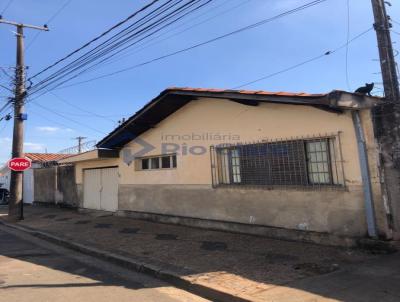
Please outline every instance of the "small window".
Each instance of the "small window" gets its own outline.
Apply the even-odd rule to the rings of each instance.
[[[149,158],[146,158],[141,160],[142,166],[141,165],[142,170],[146,170],[150,169],[149,160]]]
[[[146,158],[139,159],[137,162],[138,162],[137,169],[142,170],[152,170],[167,169],[176,168],[177,166],[177,160],[176,155],[167,155],[163,156],[158,156]]]
[[[170,156],[166,156],[161,158],[162,164],[162,168],[171,168],[171,158]]]
[[[312,184],[332,184],[331,176],[331,172],[330,157],[328,146],[328,139],[321,139],[323,140],[308,141],[306,144],[307,156],[308,168],[309,182]]]
[[[151,169],[159,169],[160,167],[160,158],[158,157],[154,157],[156,158],[151,158]]]

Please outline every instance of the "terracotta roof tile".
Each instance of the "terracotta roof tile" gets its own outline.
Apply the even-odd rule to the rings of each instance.
[[[326,94],[313,94],[302,92],[295,93],[291,92],[273,92],[258,90],[238,90],[226,89],[206,88],[202,88],[180,87],[171,87],[166,90],[169,91],[182,91],[205,92],[221,92],[221,93],[225,92],[238,93],[248,95],[264,95],[277,96],[300,97],[320,97],[328,95]]]
[[[71,154],[67,154],[49,153],[25,153],[25,157],[26,157],[32,161],[35,162],[44,162],[57,161],[72,156]]]

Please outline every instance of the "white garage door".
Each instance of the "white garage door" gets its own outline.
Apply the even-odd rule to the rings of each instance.
[[[84,170],[84,198],[83,207],[88,209],[101,210],[115,212],[118,207],[118,168],[104,168],[100,169],[90,169]]]

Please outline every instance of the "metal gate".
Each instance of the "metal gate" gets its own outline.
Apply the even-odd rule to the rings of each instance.
[[[118,168],[103,168],[99,169],[88,169],[84,170],[84,196],[83,207],[88,209],[101,210],[115,212],[118,208]]]

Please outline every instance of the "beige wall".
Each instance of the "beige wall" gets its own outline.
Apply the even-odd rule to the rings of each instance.
[[[252,223],[270,226],[335,233],[340,235],[357,236],[365,234],[364,202],[356,138],[350,111],[340,114],[325,111],[309,106],[275,104],[263,103],[256,107],[248,106],[226,100],[203,99],[191,102],[161,122],[153,129],[140,137],[157,148],[146,155],[161,155],[161,142],[186,144],[189,148],[196,145],[206,147],[207,153],[203,155],[183,155],[178,152],[177,161],[177,169],[145,171],[138,171],[134,163],[127,165],[120,159],[89,161],[76,164],[76,182],[82,185],[82,169],[118,165],[120,177],[119,209],[124,210],[182,216],[245,223]],[[256,140],[282,138],[287,140],[292,137],[333,134],[340,133],[346,189],[339,191],[312,191],[302,192],[279,190],[265,190],[211,189],[211,170],[209,146],[220,143],[251,142]],[[384,210],[381,205],[379,181],[376,166],[376,150],[369,112],[365,111],[362,115],[364,126],[369,139],[367,140],[377,215],[380,229],[385,229]],[[203,134],[207,133],[225,135],[225,140],[212,140],[178,141],[176,135],[193,134]],[[124,147],[136,153],[141,147],[130,143]],[[166,135],[175,135],[175,140],[166,139]]]
[[[140,137],[157,148],[146,155],[156,155],[161,154],[161,142],[182,144],[186,143],[188,147],[199,145],[204,146],[208,149],[210,145],[221,143],[250,142],[256,140],[280,138],[290,138],[296,136],[302,136],[332,134],[341,131],[341,136],[346,180],[349,185],[360,184],[361,180],[356,141],[351,114],[348,112],[344,114],[337,114],[320,110],[309,106],[270,104],[263,103],[258,107],[247,106],[226,100],[204,99],[200,101],[193,101],[157,125],[158,126]],[[195,155],[178,156],[178,166],[177,170],[149,171],[136,171],[134,165],[128,166],[124,164],[120,164],[121,184],[211,184],[211,169],[209,153],[201,156]],[[199,140],[193,141],[162,141],[168,134],[179,135],[191,134],[192,133],[200,134],[207,133],[227,135],[226,140],[222,141]],[[141,147],[131,143],[126,146],[136,152]]]

